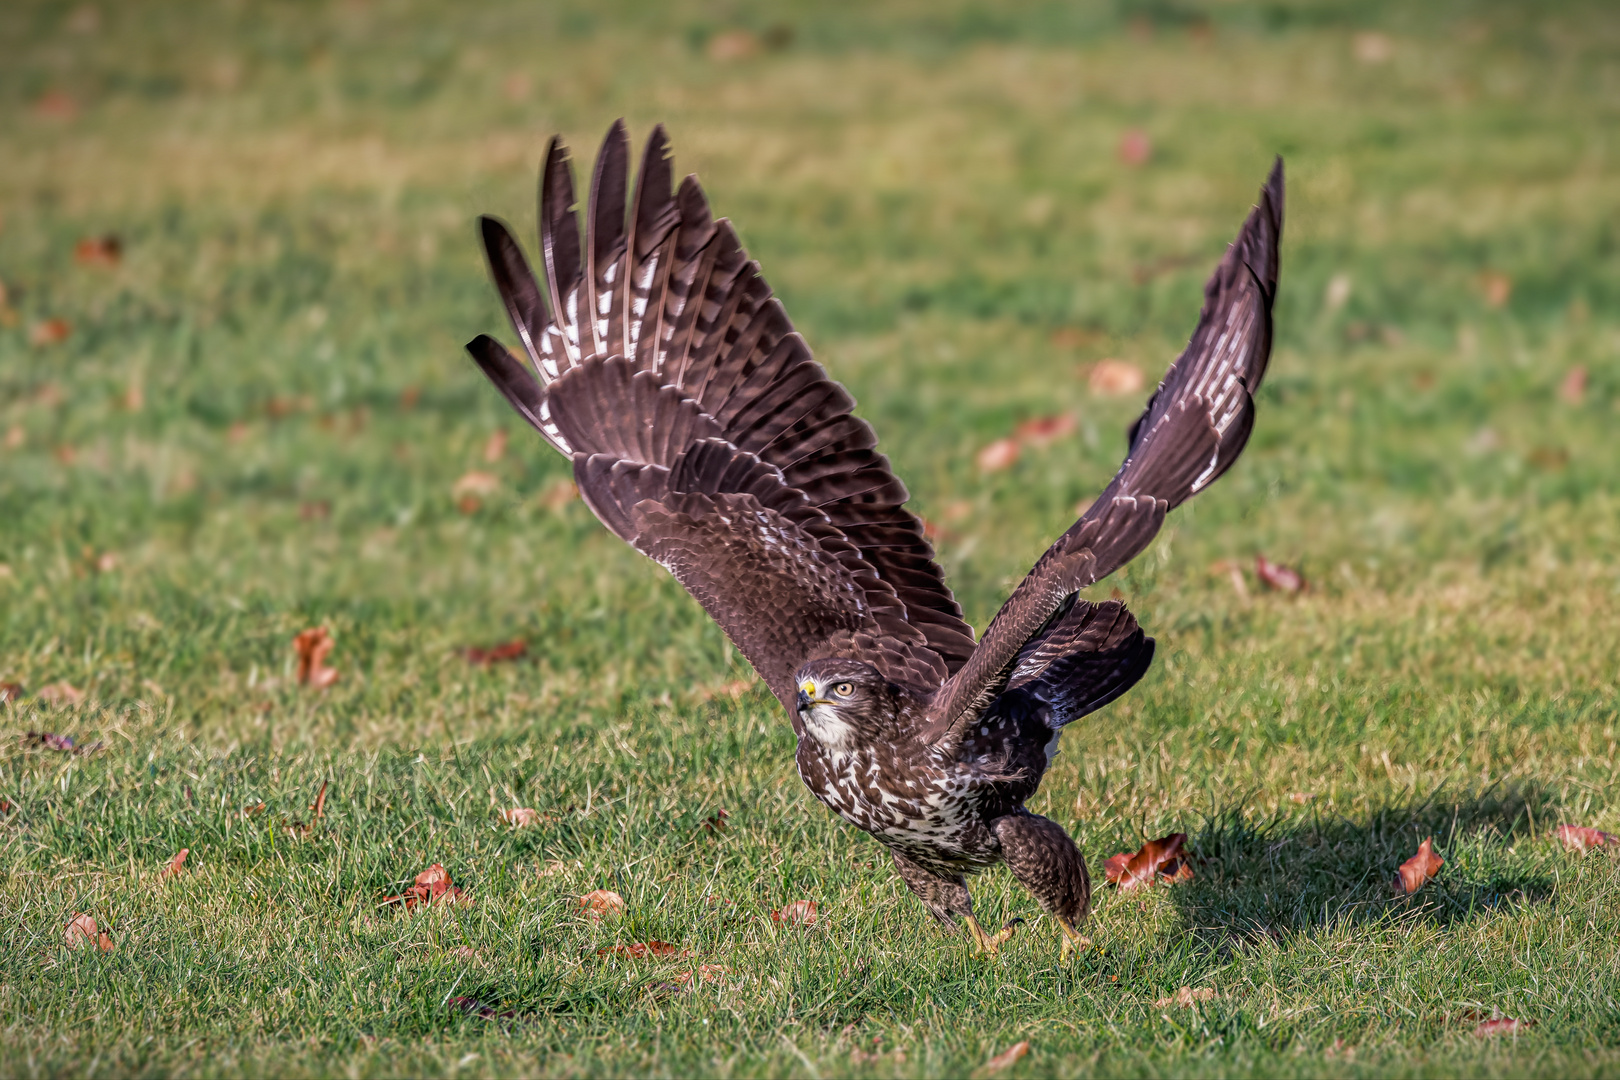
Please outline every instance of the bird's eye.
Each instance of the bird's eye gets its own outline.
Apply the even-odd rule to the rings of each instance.
[[[836,696],[843,697],[848,697],[852,695],[854,688],[852,683],[848,682],[843,682],[838,684],[833,689]]]

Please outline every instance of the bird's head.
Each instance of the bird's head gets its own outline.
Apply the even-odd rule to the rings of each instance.
[[[822,744],[834,749],[846,749],[853,742],[878,733],[895,711],[894,688],[871,664],[844,658],[828,658],[808,662],[796,673],[797,711],[807,731]]]

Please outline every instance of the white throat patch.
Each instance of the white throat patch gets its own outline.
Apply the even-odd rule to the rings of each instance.
[[[853,727],[837,715],[836,709],[829,704],[822,703],[813,705],[801,712],[807,729],[818,741],[828,748],[838,750],[846,749],[854,733]]]

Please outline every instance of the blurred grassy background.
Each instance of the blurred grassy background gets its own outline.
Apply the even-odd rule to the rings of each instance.
[[[1555,819],[1614,827],[1620,352],[1620,16],[1605,4],[1121,2],[1114,4],[7,4],[0,21],[0,676],[28,693],[0,709],[6,955],[0,982],[6,1072],[452,1072],[963,1073],[1019,1037],[1036,1048],[1013,1072],[1614,1072],[1616,877],[1607,861],[1561,862],[1545,838]],[[833,375],[851,388],[939,538],[942,559],[976,626],[1114,470],[1141,397],[1091,394],[1085,365],[1119,358],[1156,377],[1194,324],[1202,284],[1279,152],[1290,180],[1275,354],[1246,457],[1115,581],[1160,645],[1160,661],[1136,692],[1072,732],[1036,808],[1070,826],[1093,861],[1179,827],[1210,860],[1196,883],[1147,900],[1105,900],[1091,931],[1103,950],[1064,973],[1038,924],[991,966],[929,929],[872,844],[822,813],[793,775],[790,734],[763,690],[720,694],[746,667],[681,590],[566,498],[567,465],[523,429],[460,351],[475,332],[506,330],[473,237],[474,215],[493,211],[531,233],[537,158],[556,131],[586,160],[617,115],[639,140],[661,119]],[[734,969],[746,990],[661,999],[590,951],[613,933],[677,940]],[[434,860],[476,887],[470,913],[378,922],[375,900]],[[988,474],[974,456],[1025,419],[1073,414],[1075,433]],[[1430,831],[1450,863],[1425,902],[1390,905],[1384,881]],[[292,686],[292,634],[330,626],[341,682],[322,696]],[[1260,552],[1303,569],[1311,590],[1288,598],[1230,580]],[[123,943],[105,960],[61,952],[61,924],[92,909]],[[573,916],[570,897],[605,884],[631,900],[632,922],[610,932]],[[803,895],[824,903],[827,933],[782,940],[762,913]],[[531,1018],[507,1028],[447,1014],[440,1001],[469,987]],[[1470,1017],[1499,1011],[1541,1021],[1518,1046],[1475,1045]],[[331,827],[317,844],[277,834],[329,776]],[[531,643],[528,662],[477,670],[456,650],[516,637]],[[110,744],[85,759],[29,748],[22,733],[46,728]],[[1223,997],[1168,1023],[1151,1001],[1201,979]],[[1034,908],[997,873],[977,886],[991,915]],[[183,845],[198,869],[188,882],[154,890],[150,874]],[[547,810],[543,825],[513,834],[491,816],[510,804]],[[497,478],[470,513],[453,489],[469,470]],[[65,681],[84,699],[51,706],[36,693]],[[1144,164],[1121,159],[1127,132],[1148,137]],[[733,815],[723,839],[698,828],[721,805]],[[862,1061],[873,1037],[908,1058]],[[76,248],[110,233],[118,260]]]

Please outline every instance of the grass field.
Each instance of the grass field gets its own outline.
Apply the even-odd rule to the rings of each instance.
[[[996,1075],[1620,1075],[1620,869],[1610,855],[1565,853],[1550,835],[1562,821],[1620,831],[1616,696],[1620,558],[1620,14],[1610,5],[1123,0],[1118,4],[554,5],[387,2],[52,4],[13,0],[0,20],[0,678],[27,691],[0,711],[0,1074],[966,1076],[1021,1040],[1031,1052]],[[1086,953],[1060,966],[1057,930],[1001,870],[975,885],[985,921],[1030,920],[994,961],[934,929],[871,840],[831,818],[799,784],[786,719],[695,602],[568,498],[566,463],[518,423],[460,350],[477,331],[506,331],[474,240],[474,215],[494,211],[532,234],[534,176],[545,136],[560,130],[584,159],[621,114],[638,142],[657,119],[750,248],[822,362],[854,391],[923,514],[941,524],[940,556],[976,626],[1115,468],[1142,395],[1094,396],[1083,365],[1114,357],[1157,377],[1193,326],[1202,282],[1280,152],[1290,180],[1275,354],[1247,455],[1100,594],[1118,588],[1159,643],[1159,660],[1133,694],[1073,728],[1034,807],[1070,827],[1091,863],[1175,830],[1191,834],[1197,879],[1143,894],[1100,889]],[[1075,433],[988,474],[974,457],[1025,419],[1076,416]],[[439,862],[475,902],[403,912],[379,904]],[[340,681],[323,693],[295,685],[293,635],[327,626]],[[1446,865],[1416,897],[1394,896],[1395,868],[1431,835]],[[1251,569],[1257,552],[1301,568],[1311,587],[1298,597],[1262,590]],[[75,911],[92,914],[116,948],[66,949],[62,929]],[[522,638],[524,661],[476,668],[459,650]],[[599,887],[623,894],[624,918],[590,922],[576,898]],[[597,950],[655,938],[693,955],[640,962]],[[820,905],[815,927],[779,927],[769,913],[796,899]],[[82,756],[32,745],[30,730],[105,744]],[[453,490],[470,470],[496,479],[473,507]],[[112,233],[121,258],[76,257],[79,241]],[[1482,1019],[1534,1021],[1519,1036],[1476,1037]],[[1117,154],[1131,129],[1153,144],[1145,165]],[[1184,986],[1216,994],[1188,1008],[1159,1002]],[[541,820],[513,830],[497,814],[519,805]],[[726,973],[680,986],[698,963]],[[189,872],[159,875],[181,847]]]

